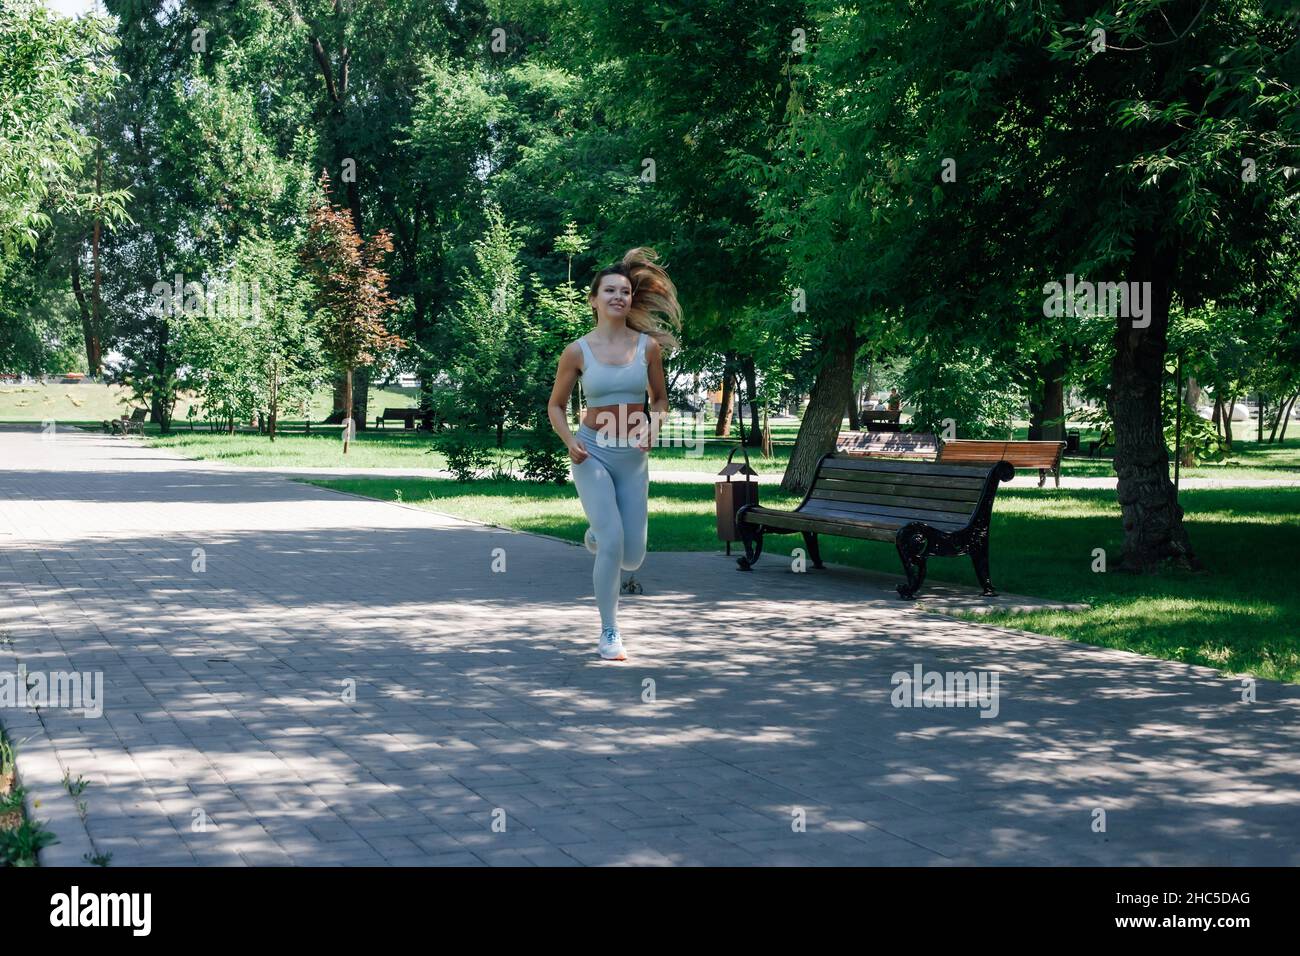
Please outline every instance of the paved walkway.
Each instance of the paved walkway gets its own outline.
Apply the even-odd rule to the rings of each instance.
[[[102,671],[106,709],[98,720],[64,708],[0,708],[0,718],[23,743],[19,768],[62,842],[42,855],[46,863],[79,862],[83,852],[113,853],[113,865],[152,864],[1300,864],[1300,688],[1261,681],[1256,704],[1241,703],[1240,683],[1206,670],[951,619],[900,603],[883,580],[845,569],[800,574],[767,557],[747,576],[722,554],[650,554],[640,573],[648,593],[624,600],[620,618],[632,659],[623,665],[597,661],[589,556],[582,547],[334,493],[265,473],[229,472],[101,435],[0,430],[0,672]],[[998,675],[997,707],[893,707],[893,674],[914,669]],[[64,772],[87,779],[85,829],[59,783]]]

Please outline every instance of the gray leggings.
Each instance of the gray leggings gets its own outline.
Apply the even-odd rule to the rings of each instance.
[[[571,468],[575,486],[597,542],[593,574],[594,589],[602,626],[616,626],[616,613],[620,589],[620,570],[634,570],[640,567],[646,555],[648,523],[649,454],[634,446],[603,446],[598,443],[598,432],[583,423],[576,434],[590,454],[587,459]]]

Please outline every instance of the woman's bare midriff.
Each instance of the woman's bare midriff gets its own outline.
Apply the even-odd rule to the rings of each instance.
[[[645,403],[633,403],[625,405],[594,406],[585,408],[581,422],[593,430],[609,429],[606,433],[612,437],[622,438],[639,427],[644,427],[646,423]],[[641,413],[634,418],[633,412]]]

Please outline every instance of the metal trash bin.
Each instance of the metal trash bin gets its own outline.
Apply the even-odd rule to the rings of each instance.
[[[758,483],[754,480],[758,474],[746,463],[733,463],[732,458],[739,448],[732,450],[724,467],[718,474],[727,480],[715,482],[715,503],[717,519],[717,533],[719,540],[726,542],[726,554],[731,555],[731,542],[740,540],[735,513],[742,507],[749,504],[758,505]],[[742,480],[733,480],[732,475],[740,475]]]

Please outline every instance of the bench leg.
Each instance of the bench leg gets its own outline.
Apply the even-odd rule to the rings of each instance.
[[[989,550],[987,537],[981,537],[972,543],[970,554],[977,579],[985,596],[996,596],[997,593],[991,584],[989,572]]]
[[[817,534],[813,532],[804,531],[802,534],[809,556],[812,561],[812,566],[817,569],[825,569],[820,555]]]
[[[742,570],[749,571],[761,555],[763,543],[763,531],[761,527],[754,529],[752,525],[742,524],[740,529],[742,541],[746,554],[737,560],[738,567]]]
[[[907,580],[906,584],[897,586],[897,590],[900,596],[906,599],[913,599],[922,585],[926,575],[926,552],[928,548],[928,542],[923,532],[902,528],[896,538],[896,548],[900,557]]]
[[[1060,485],[1061,467],[1059,462],[1054,469],[1054,473],[1055,487],[1059,489]]]
[[[1047,470],[1039,468],[1039,480],[1038,487],[1040,488],[1044,486],[1047,475]]]

